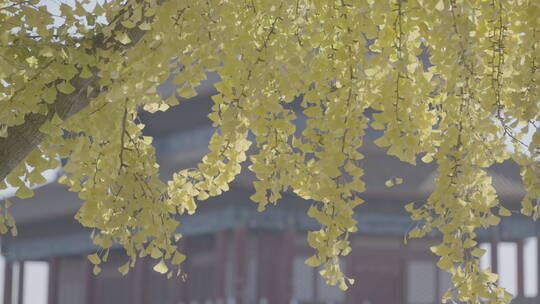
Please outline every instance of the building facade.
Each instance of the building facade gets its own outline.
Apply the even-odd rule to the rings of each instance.
[[[113,250],[99,275],[95,277],[86,256],[96,250],[89,237],[91,231],[80,226],[73,218],[82,201],[60,184],[52,183],[35,190],[35,198],[16,202],[12,210],[18,224],[19,237],[2,237],[2,253],[6,258],[3,304],[25,304],[26,266],[36,262],[44,264],[48,270],[46,300],[40,303],[57,304],[181,304],[230,304],[425,304],[438,303],[440,296],[450,285],[449,276],[435,266],[436,258],[428,249],[437,242],[438,236],[434,234],[422,240],[411,240],[405,245],[402,238],[414,226],[403,208],[408,202],[425,199],[433,189],[436,173],[434,165],[420,163],[415,167],[400,162],[369,142],[378,135],[372,131],[363,150],[367,190],[362,196],[366,203],[358,207],[355,216],[359,224],[359,232],[351,236],[353,251],[343,261],[343,270],[357,282],[346,292],[325,284],[315,269],[305,265],[304,260],[314,253],[306,243],[306,231],[319,228],[317,223],[305,214],[310,203],[288,194],[275,206],[270,206],[264,213],[257,213],[255,204],[250,201],[252,176],[245,169],[225,195],[202,202],[197,213],[183,218],[179,230],[184,236],[181,247],[188,257],[184,264],[185,276],[169,279],[153,271],[154,259],[140,259],[135,267],[124,277],[116,269],[128,259],[120,249]],[[165,179],[177,170],[193,165],[207,150],[208,140],[213,131],[206,116],[211,106],[206,96],[213,91],[206,88],[205,95],[164,113],[141,116],[147,126],[146,133],[155,137],[158,160]],[[526,272],[538,276],[540,261],[532,272],[524,262],[524,240],[538,237],[540,227],[530,219],[519,216],[506,217],[496,229],[479,231],[479,240],[490,249],[488,263],[496,272],[501,264],[498,252],[499,242],[512,243],[515,249],[516,303],[537,303],[538,286],[526,297]],[[518,210],[523,191],[520,185],[519,169],[511,163],[504,163],[489,169],[504,206],[511,210]],[[385,181],[396,176],[405,178],[403,184],[390,188],[384,186]],[[536,260],[540,258],[535,248]]]

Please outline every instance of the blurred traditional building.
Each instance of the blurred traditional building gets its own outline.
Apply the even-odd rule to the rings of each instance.
[[[310,203],[288,194],[275,206],[269,206],[263,214],[256,211],[257,206],[249,200],[252,178],[246,169],[225,195],[200,203],[197,214],[183,218],[179,230],[185,237],[182,248],[189,258],[185,261],[186,280],[166,278],[152,270],[154,260],[141,259],[125,278],[116,269],[127,260],[122,250],[113,251],[101,274],[94,276],[86,256],[96,250],[89,237],[90,233],[72,218],[82,203],[76,195],[57,183],[52,183],[35,190],[35,197],[24,201],[17,200],[11,210],[17,220],[19,237],[2,237],[2,252],[7,260],[4,283],[4,304],[22,304],[25,278],[23,268],[31,261],[48,262],[48,304],[180,304],[240,303],[245,304],[323,304],[423,304],[436,303],[449,284],[449,276],[435,267],[436,257],[427,249],[438,240],[433,236],[404,245],[403,236],[414,226],[403,207],[408,202],[425,199],[434,188],[435,167],[421,162],[415,167],[400,162],[369,142],[362,150],[366,157],[363,161],[367,190],[362,196],[366,203],[358,207],[355,216],[359,224],[359,232],[351,236],[353,251],[343,262],[346,274],[357,281],[347,293],[325,284],[316,271],[303,263],[313,252],[306,243],[306,231],[319,228],[317,223],[305,214]],[[211,106],[208,96],[214,92],[207,82],[201,89],[201,96],[163,113],[142,116],[142,120],[147,124],[146,133],[154,137],[163,177],[168,178],[178,169],[193,166],[207,150],[208,140],[213,130],[207,117]],[[525,298],[523,239],[537,236],[540,228],[530,219],[516,215],[505,219],[496,229],[479,231],[479,240],[491,246],[491,268],[498,269],[498,242],[512,242],[517,247],[517,303],[537,303],[534,298]],[[489,169],[501,200],[508,209],[517,211],[523,194],[518,169],[513,163],[507,162]],[[384,186],[385,181],[395,176],[404,177],[404,184],[389,188]],[[372,132],[367,137],[372,140],[378,135]]]

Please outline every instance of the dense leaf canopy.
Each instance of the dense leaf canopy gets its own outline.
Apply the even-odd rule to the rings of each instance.
[[[540,2],[536,0],[286,0],[278,1],[256,0],[136,0],[110,1],[96,5],[80,1],[73,7],[62,4],[58,14],[52,13],[38,0],[0,0],[0,181],[0,189],[12,185],[20,198],[33,196],[31,186],[43,182],[42,171],[59,166],[59,158],[68,160],[60,181],[86,201],[76,216],[84,226],[97,228],[92,240],[105,249],[90,256],[97,272],[113,242],[122,245],[131,260],[119,270],[126,273],[139,256],[150,255],[158,261],[154,270],[170,275],[179,270],[185,256],[177,250],[177,214],[196,212],[198,202],[227,191],[248,157],[257,179],[253,199],[263,211],[268,203],[276,204],[284,191],[292,191],[300,197],[317,201],[307,213],[319,221],[322,229],[308,233],[308,243],[317,251],[306,263],[322,267],[321,276],[345,289],[352,281],[341,274],[339,258],[350,253],[348,235],[356,230],[353,208],[362,203],[363,184],[360,149],[367,127],[385,131],[375,142],[404,162],[437,162],[436,189],[426,201],[406,205],[417,224],[408,237],[421,237],[433,230],[442,232],[441,242],[431,250],[440,257],[438,266],[452,274],[453,287],[443,297],[478,304],[481,298],[493,299],[493,303],[507,303],[511,296],[496,285],[497,276],[478,264],[483,251],[477,247],[475,229],[496,225],[510,212],[499,204],[497,194],[485,169],[510,158],[520,165],[526,195],[522,203],[522,213],[537,218],[540,214],[540,133],[535,123],[540,122]],[[188,99],[210,71],[220,75],[210,117],[216,129],[209,143],[210,151],[195,168],[182,170],[166,183],[159,179],[152,139],[141,134],[144,127],[137,118],[140,111],[165,111],[178,102],[174,96],[163,101],[155,88],[173,73],[178,95]],[[13,220],[7,215],[0,227],[3,232],[15,231]],[[300,115],[307,117],[305,129],[299,131],[293,122]],[[301,111],[291,111],[290,102],[301,96]],[[532,133],[532,140],[522,140],[526,133]]]

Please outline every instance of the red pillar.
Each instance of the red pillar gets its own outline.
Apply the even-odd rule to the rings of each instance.
[[[184,237],[179,241],[180,252],[186,255],[186,260],[182,264],[182,273],[180,277],[176,279],[179,285],[177,289],[175,303],[190,303],[189,290],[187,280],[188,280],[185,276],[185,274],[189,274],[190,255],[190,249],[189,238]]]
[[[539,298],[540,300],[540,236],[538,236],[537,239],[537,298]]]
[[[17,299],[18,303],[16,304],[23,304],[24,298],[23,300],[24,294],[23,292],[24,288],[24,266],[25,262],[23,261],[19,261],[19,274],[18,279],[19,283],[18,284],[18,297]]]
[[[12,277],[13,263],[8,261],[7,260],[5,264],[4,281],[4,288],[3,303],[6,304],[12,304]]]
[[[283,290],[280,292],[281,298],[279,303],[290,303],[292,298],[293,286],[293,264],[295,252],[295,235],[294,231],[289,230],[284,233],[282,237],[282,256],[280,262],[282,266],[281,274],[281,278],[277,278],[282,282],[282,286]]]
[[[497,235],[494,234],[492,237],[491,242],[491,269],[493,273],[498,273],[498,240]]]
[[[268,232],[259,232],[256,238],[257,242],[257,246],[256,250],[257,254],[257,265],[258,269],[257,274],[257,300],[266,299],[269,303],[273,300],[272,296],[276,294],[277,292],[272,293],[273,289],[275,292],[275,285],[276,281],[273,275],[277,265],[275,260],[272,259],[276,257],[276,251],[270,251],[269,247],[275,250],[279,250],[279,246]]]
[[[517,296],[520,297],[524,297],[524,249],[524,244],[522,239],[521,239],[516,242],[517,248]]]
[[[57,304],[58,302],[58,276],[59,272],[60,260],[58,257],[54,257],[49,260],[49,264],[48,287],[48,304]]]
[[[147,295],[150,288],[149,281],[149,275],[151,275],[147,272],[148,264],[148,258],[143,258],[138,260],[133,269],[131,269],[128,275],[129,277],[129,286],[130,292],[129,296],[131,304],[146,304]]]
[[[434,270],[435,286],[435,299],[439,299],[443,296],[445,291],[444,290],[441,295],[441,289],[440,291],[441,282],[439,272],[444,270],[439,269],[438,267],[434,267],[433,272]]]
[[[285,250],[283,242],[283,234],[274,232],[261,232],[257,237],[257,265],[258,269],[257,288],[257,294],[258,300],[265,299],[269,303],[281,303],[280,298],[284,290],[283,286],[287,283],[280,281],[285,278],[283,274],[285,263],[283,262]]]
[[[214,269],[215,273],[214,278],[215,282],[214,283],[215,288],[214,295],[215,300],[221,299],[225,302],[225,277],[227,256],[226,249],[226,232],[222,230],[217,232],[215,236],[215,265]]]
[[[85,304],[96,304],[97,302],[96,300],[97,296],[96,279],[94,274],[93,273],[93,269],[94,265],[84,257],[82,258],[85,260],[86,266],[86,273],[85,300]]]
[[[240,227],[235,230],[233,238],[234,247],[234,251],[236,258],[235,262],[236,270],[236,277],[235,287],[236,293],[236,304],[247,304],[246,294],[247,262],[247,232],[245,227]]]

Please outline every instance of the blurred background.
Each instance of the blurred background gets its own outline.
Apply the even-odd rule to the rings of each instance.
[[[305,265],[304,260],[314,253],[306,242],[306,231],[319,229],[319,225],[305,214],[310,203],[287,193],[276,206],[269,206],[263,214],[256,211],[257,205],[248,199],[253,192],[251,184],[254,178],[246,167],[226,194],[200,203],[197,214],[183,217],[178,231],[184,235],[180,247],[188,257],[184,265],[186,277],[168,279],[152,270],[156,260],[141,259],[126,277],[116,269],[128,260],[121,249],[113,249],[99,276],[92,275],[92,265],[85,257],[96,250],[89,237],[91,230],[82,227],[72,218],[82,203],[76,195],[54,181],[62,174],[62,167],[46,173],[49,183],[34,189],[36,197],[25,200],[15,200],[10,210],[16,219],[19,232],[17,237],[1,236],[0,297],[7,304],[147,304],[215,304],[219,303],[288,304],[425,304],[438,303],[440,297],[450,285],[449,276],[435,266],[437,257],[429,251],[429,247],[438,243],[438,235],[433,234],[423,239],[404,242],[404,236],[414,225],[403,208],[408,202],[425,200],[434,187],[435,165],[419,162],[416,167],[402,163],[371,143],[379,131],[371,130],[367,132],[362,165],[365,171],[366,191],[361,197],[367,202],[357,207],[355,216],[360,230],[351,236],[353,252],[342,261],[345,273],[357,281],[347,292],[325,284],[315,269]],[[497,228],[478,231],[478,239],[487,252],[482,261],[483,267],[490,267],[500,274],[500,283],[516,296],[514,303],[539,303],[538,292],[539,253],[537,237],[540,226],[531,219],[519,215],[520,202],[524,192],[520,184],[519,168],[510,161],[488,169],[503,204],[516,214],[505,218]],[[209,78],[198,89],[200,95],[166,111],[153,114],[141,113],[141,119],[146,125],[145,134],[153,136],[163,179],[168,179],[178,170],[195,165],[207,151],[207,145],[213,129],[207,116],[211,107],[210,96],[216,92],[211,84],[219,79],[210,73]],[[391,188],[384,186],[386,180],[400,176],[404,182]],[[158,88],[163,95],[173,94],[175,88],[168,82]],[[0,192],[0,198],[13,195],[13,188]],[[300,129],[304,118],[298,114],[297,124]]]
[[[92,275],[92,265],[85,256],[97,250],[89,238],[91,230],[82,227],[72,218],[82,203],[77,196],[55,181],[62,173],[62,167],[45,173],[49,182],[35,189],[36,197],[22,201],[14,199],[15,204],[10,210],[16,219],[19,232],[18,237],[1,236],[0,297],[4,304],[181,304],[324,304],[435,304],[450,285],[450,276],[436,267],[436,257],[428,248],[440,241],[435,233],[423,239],[404,242],[404,236],[414,225],[403,208],[408,202],[425,200],[433,189],[436,173],[434,165],[421,162],[415,167],[401,163],[370,142],[381,134],[370,129],[362,151],[366,156],[362,163],[367,189],[362,198],[367,202],[355,209],[359,231],[351,236],[353,251],[341,262],[346,275],[357,281],[347,292],[325,284],[315,269],[305,265],[304,260],[314,253],[306,242],[306,231],[319,229],[319,225],[305,214],[310,203],[287,193],[276,206],[269,206],[263,214],[256,211],[257,205],[250,201],[253,177],[246,169],[234,182],[230,191],[221,196],[201,203],[196,215],[183,217],[179,232],[183,234],[181,249],[188,257],[184,264],[185,277],[168,279],[151,269],[157,261],[142,258],[126,277],[116,270],[128,260],[120,248],[112,251],[99,276]],[[523,194],[518,167],[511,161],[489,168],[501,201],[515,215],[506,218],[496,228],[478,231],[478,240],[487,253],[482,259],[483,267],[490,267],[500,275],[499,283],[516,296],[512,303],[540,303],[538,274],[540,270],[538,243],[540,226],[531,219],[518,215]],[[164,113],[141,113],[141,120],[147,125],[144,134],[154,136],[162,177],[167,180],[175,171],[195,165],[207,151],[208,141],[213,131],[208,115],[211,107],[210,96],[216,92],[211,85],[218,79],[216,75],[209,75],[210,79],[198,88],[199,95]],[[74,0],[43,0],[51,12],[56,12],[61,3],[73,4]],[[384,186],[386,180],[396,177],[404,178],[404,183],[390,188]],[[168,82],[158,88],[165,96],[175,90]],[[0,190],[0,199],[12,196],[15,189]],[[303,125],[303,117],[298,115],[297,126]]]

